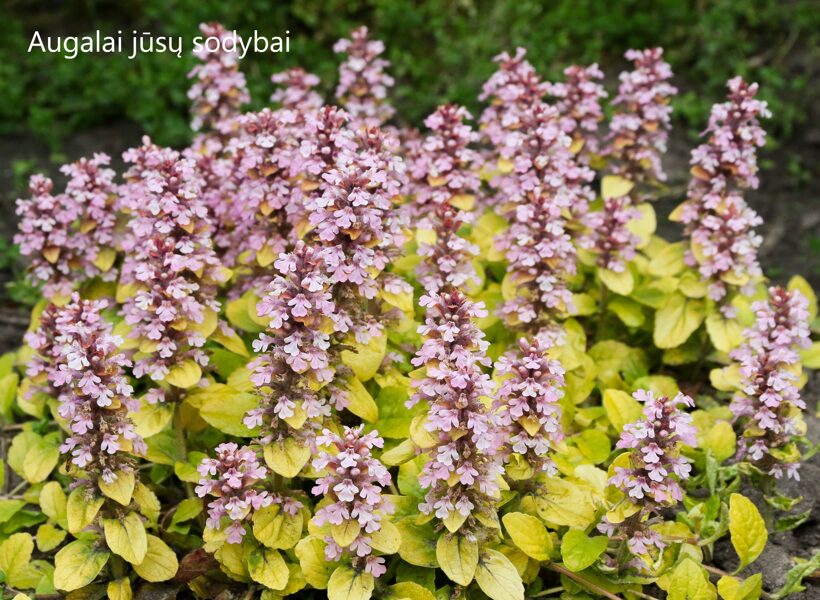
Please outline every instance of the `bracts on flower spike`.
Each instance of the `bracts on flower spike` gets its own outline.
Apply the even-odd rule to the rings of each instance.
[[[345,427],[342,436],[325,429],[316,442],[321,446],[328,446],[331,451],[322,451],[313,462],[313,466],[317,471],[326,473],[318,479],[311,492],[315,495],[324,497],[317,507],[313,522],[320,527],[327,527],[330,534],[325,536],[325,555],[328,561],[338,561],[348,555],[354,568],[378,577],[386,572],[384,557],[374,555],[373,551],[386,551],[385,547],[380,543],[380,534],[384,527],[391,525],[384,520],[384,515],[394,512],[391,503],[382,497],[382,489],[391,484],[391,475],[380,461],[372,456],[371,448],[380,448],[385,444],[376,431],[363,434],[363,425],[356,428]]]
[[[78,483],[89,482],[93,489],[112,484],[121,477],[135,477],[133,454],[144,454],[146,447],[127,415],[128,411],[137,411],[139,407],[124,371],[131,363],[118,349],[123,340],[112,334],[112,327],[100,313],[108,306],[105,300],[82,300],[76,292],[64,309],[50,304],[42,313],[39,329],[26,335],[26,340],[37,353],[26,372],[36,386],[32,390],[46,393],[58,399],[58,414],[68,423],[69,435],[60,448],[61,453],[70,455],[69,471]]]
[[[729,355],[739,364],[743,387],[733,398],[731,408],[742,429],[742,434],[738,439],[737,459],[746,460],[762,471],[777,478],[790,477],[799,480],[800,453],[792,438],[806,431],[799,412],[807,407],[801,398],[798,386],[799,376],[795,369],[800,363],[798,350],[809,346],[808,301],[798,290],[788,291],[779,287],[771,287],[767,301],[755,302],[752,307],[757,317],[755,325],[744,332],[745,343]]]
[[[673,400],[666,397],[655,398],[651,391],[639,390],[633,394],[634,398],[644,403],[643,418],[625,426],[616,447],[630,451],[618,457],[613,464],[614,474],[609,480],[609,484],[619,489],[625,496],[610,512],[610,516],[603,519],[598,529],[613,538],[618,538],[634,556],[647,555],[653,549],[662,550],[666,545],[659,532],[652,528],[661,509],[675,505],[683,500],[682,481],[688,479],[691,469],[688,459],[681,455],[681,445],[696,445],[695,430],[691,416],[683,411],[681,407],[694,407],[692,399],[680,393]],[[619,553],[617,568],[623,568],[623,553]],[[636,559],[630,563],[640,569],[642,562]]]

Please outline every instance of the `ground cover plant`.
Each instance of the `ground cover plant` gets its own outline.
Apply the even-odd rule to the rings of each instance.
[[[675,87],[661,48],[628,51],[617,90],[606,91],[598,65],[568,67],[561,82],[543,81],[520,49],[496,56],[497,69],[482,88],[480,116],[452,103],[436,108],[420,131],[395,127],[385,46],[360,27],[334,46],[341,59],[334,106],[317,93],[318,77],[298,68],[274,75],[270,108],[243,113],[250,96],[235,53],[203,53],[190,75],[194,142],[180,151],[144,141],[124,154],[127,169],[118,177],[102,153],[63,167],[69,183],[59,193],[47,177],[32,176],[29,196],[18,201],[20,230],[16,240],[42,293],[22,349],[0,360],[0,412],[12,437],[1,465],[8,492],[0,502],[0,571],[7,594],[21,598],[279,598],[382,599],[669,598],[685,600],[783,598],[802,589],[802,580],[820,567],[820,556],[795,559],[783,588],[766,590],[754,566],[771,533],[797,528],[810,515],[777,484],[800,477],[800,463],[813,453],[803,418],[805,369],[820,366],[816,295],[800,276],[784,287],[771,285],[757,264],[759,218],[744,201],[744,192],[757,187],[757,156],[769,111],[755,84],[733,77],[691,154],[691,185],[670,218],[681,224],[684,240],[673,244],[657,236],[653,199],[664,190],[663,160]],[[713,565],[715,546],[728,538],[737,558],[732,573]],[[221,25],[205,24],[203,34],[222,36]]]

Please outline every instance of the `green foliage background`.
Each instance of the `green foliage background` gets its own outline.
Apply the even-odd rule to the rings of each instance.
[[[509,1],[471,0],[106,0],[33,1],[7,0],[6,15],[0,22],[0,134],[29,130],[56,146],[72,132],[125,115],[163,144],[182,144],[189,138],[185,75],[195,59],[146,54],[131,62],[123,55],[83,55],[72,61],[53,54],[25,53],[34,28],[44,34],[83,34],[99,28],[104,32],[134,29],[184,37],[189,47],[199,22],[216,19],[246,35],[254,29],[273,36],[289,28],[293,47],[289,55],[251,54],[243,64],[256,104],[265,103],[271,90],[270,74],[298,63],[321,76],[326,93],[335,85],[337,62],[330,46],[357,24],[367,23],[378,37],[386,41],[393,74],[398,82],[392,97],[402,118],[417,123],[445,98],[476,108],[478,90],[493,68],[490,58],[500,51],[520,45],[530,48],[530,59],[547,78],[558,78],[563,67],[574,62],[601,62],[613,77],[621,65],[622,52],[628,48],[663,44],[683,92],[676,101],[676,114],[694,132],[703,126],[710,104],[723,96],[724,80],[737,73],[758,81],[775,114],[771,127],[775,139],[786,140],[805,123],[807,108],[816,98],[816,90],[808,90],[820,50],[820,13],[812,0],[525,0]]]

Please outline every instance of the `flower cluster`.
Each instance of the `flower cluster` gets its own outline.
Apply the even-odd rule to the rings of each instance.
[[[201,478],[195,490],[196,494],[200,497],[212,496],[217,498],[208,503],[208,517],[206,524],[209,529],[225,532],[227,544],[240,544],[246,532],[245,526],[250,522],[254,511],[273,504],[279,504],[285,513],[293,515],[301,509],[302,505],[296,500],[270,493],[260,488],[267,476],[267,468],[259,462],[255,451],[245,446],[240,448],[236,443],[221,443],[216,449],[216,458],[204,458],[197,468]],[[225,517],[230,522],[223,531],[222,522]]]
[[[628,50],[624,57],[634,63],[634,71],[621,73],[618,93],[611,104],[618,108],[610,123],[609,143],[604,151],[613,163],[612,172],[635,182],[648,182],[665,181],[666,177],[661,164],[661,156],[666,150],[671,111],[670,100],[678,91],[668,81],[672,76],[671,66],[662,59],[663,51],[660,47],[642,50]]]
[[[133,366],[136,377],[148,375],[155,380],[163,380],[173,367],[189,359],[203,366],[208,363],[207,354],[201,349],[207,336],[201,329],[207,325],[208,316],[217,314],[220,305],[216,298],[216,284],[225,280],[225,272],[213,250],[207,209],[201,198],[202,182],[191,161],[181,158],[176,151],[154,146],[146,136],[143,146],[126,151],[123,158],[132,165],[125,176],[128,183],[123,188],[123,201],[131,217],[129,224],[130,232],[123,244],[127,254],[122,269],[121,283],[128,284],[134,292],[122,306],[126,322],[132,329],[130,336],[139,340],[141,353]]]
[[[354,567],[378,577],[386,572],[384,558],[372,555],[371,535],[381,529],[383,515],[394,511],[390,502],[382,497],[382,489],[391,484],[391,475],[380,461],[372,456],[371,449],[383,447],[384,442],[375,431],[363,435],[363,425],[356,428],[345,427],[341,436],[325,429],[317,440],[318,444],[331,447],[331,452],[322,451],[312,463],[316,471],[328,473],[319,478],[311,491],[314,495],[323,497],[329,502],[317,510],[313,521],[318,527],[328,524],[332,527],[347,524],[358,528],[358,533],[352,541],[342,546],[330,535],[325,537],[325,557],[331,561],[338,561],[347,553],[351,554]]]
[[[518,349],[501,357],[495,366],[497,375],[503,377],[493,408],[497,416],[498,425],[505,429],[504,436],[508,452],[505,458],[507,462],[520,458],[535,471],[544,471],[553,476],[557,470],[548,454],[563,437],[559,400],[564,394],[564,369],[558,361],[547,357],[548,347],[546,341],[536,337],[530,340],[521,337],[518,343]]]
[[[369,39],[367,27],[362,26],[352,32],[349,39],[341,39],[334,46],[334,52],[347,54],[346,60],[340,64],[339,71],[340,78],[335,95],[351,116],[351,122],[355,129],[362,127],[378,127],[392,117],[394,110],[387,100],[387,92],[394,84],[394,80],[384,70],[391,64],[381,57],[385,49],[383,42]]]
[[[324,182],[321,194],[308,197],[305,202],[309,223],[313,228],[311,235],[316,244],[326,248],[325,256],[328,266],[340,317],[346,321],[345,329],[353,332],[362,344],[382,328],[373,315],[361,311],[362,300],[372,300],[377,296],[386,279],[379,276],[405,239],[402,222],[394,208],[394,203],[398,202],[404,171],[404,162],[395,154],[394,139],[375,128],[360,131],[357,137],[358,152],[347,160],[341,160],[323,176]]]
[[[573,139],[573,150],[587,161],[590,154],[598,151],[598,142],[597,133],[599,124],[604,118],[600,101],[608,95],[600,82],[605,76],[596,63],[588,66],[572,65],[564,70],[565,81],[548,85],[549,95],[556,98],[555,105],[559,112],[562,130]]]
[[[619,273],[625,271],[627,263],[634,258],[639,238],[630,231],[627,226],[630,221],[640,217],[640,212],[634,208],[628,196],[604,199],[602,210],[589,212],[584,219],[589,233],[581,239],[581,244],[585,247],[590,249],[597,255],[597,262],[600,267]]]
[[[300,68],[295,68],[272,75],[271,82],[281,87],[272,94],[270,100],[285,109],[303,113],[311,112],[319,109],[324,103],[322,97],[313,89],[321,83],[317,76]]]
[[[468,147],[478,137],[465,120],[472,117],[465,108],[454,105],[445,105],[440,107],[424,121],[431,132],[420,146],[410,166],[414,195],[413,212],[419,219],[417,227],[423,230],[433,230],[437,239],[432,243],[420,243],[418,254],[426,258],[419,266],[419,281],[427,291],[435,292],[447,286],[458,288],[468,283],[476,284],[480,282],[472,262],[478,251],[477,247],[458,235],[459,228],[472,220],[472,208],[481,183],[472,166],[477,162],[477,154]]]
[[[89,159],[84,158],[61,167],[60,171],[68,178],[65,194],[52,195],[53,182],[42,175],[31,176],[29,187],[31,198],[17,200],[17,214],[21,216],[19,231],[14,240],[20,247],[21,255],[31,257],[30,271],[34,280],[44,283],[45,297],[68,296],[76,283],[101,275],[107,280],[113,279],[117,273],[110,269],[117,255],[112,248],[116,223],[117,193],[113,170],[107,167],[110,161],[108,156],[100,153]]]
[[[743,284],[761,275],[756,252],[763,240],[753,229],[763,222],[755,211],[747,205],[743,197],[743,190],[757,188],[757,149],[765,145],[765,132],[759,124],[759,117],[770,117],[766,102],[756,99],[758,84],[747,84],[739,76],[728,82],[729,93],[728,101],[713,106],[707,130],[708,140],[693,150],[691,160],[693,177],[690,182],[686,201],[682,206],[678,217],[685,225],[685,232],[691,239],[691,249],[687,259],[689,263],[697,266],[701,275],[711,282],[710,295],[714,300],[722,300],[727,294],[727,284]]]
[[[241,106],[250,102],[250,98],[244,74],[239,70],[239,55],[236,48],[232,47],[232,38],[222,25],[215,23],[202,23],[199,29],[205,37],[213,37],[220,40],[219,49],[215,52],[209,51],[204,45],[196,55],[202,62],[193,68],[187,76],[195,80],[188,93],[188,97],[192,102],[192,118],[191,127],[196,131],[205,128],[224,134],[229,133],[232,126],[232,121],[239,113]]]
[[[114,482],[120,473],[134,472],[134,462],[128,453],[143,454],[146,448],[127,415],[128,411],[137,411],[140,405],[132,396],[133,390],[123,370],[131,363],[119,350],[122,340],[113,334],[111,326],[100,313],[108,306],[106,301],[82,300],[76,292],[64,309],[50,304],[42,314],[40,328],[26,335],[27,342],[38,354],[29,366],[27,374],[34,379],[45,379],[48,387],[59,402],[58,414],[69,423],[70,434],[60,448],[62,453],[71,455],[71,464],[83,471],[95,484],[99,479],[108,484]]]
[[[499,444],[498,431],[482,400],[492,392],[490,377],[480,368],[491,364],[486,352],[488,344],[472,319],[487,316],[482,304],[471,301],[457,290],[423,296],[419,303],[426,308],[425,324],[418,328],[425,340],[412,361],[413,366],[426,368],[426,377],[413,381],[415,392],[406,405],[413,406],[421,400],[429,406],[425,427],[436,439],[436,445],[429,450],[429,457],[418,480],[428,491],[419,509],[426,514],[435,514],[451,532],[458,530],[466,535],[474,536],[483,516],[492,514],[494,501],[499,492],[496,480],[502,469],[497,454]]]
[[[695,431],[691,416],[681,410],[681,405],[693,407],[694,403],[691,398],[680,393],[673,399],[666,397],[655,398],[651,391],[639,390],[633,394],[634,398],[644,403],[643,418],[636,422],[626,425],[616,446],[621,449],[629,449],[629,467],[615,466],[615,474],[609,479],[609,484],[617,487],[627,496],[628,500],[640,507],[639,511],[621,523],[615,524],[605,519],[598,528],[611,536],[617,531],[626,534],[628,547],[635,554],[646,554],[650,547],[664,548],[665,544],[657,532],[649,528],[651,521],[646,518],[664,507],[675,505],[683,499],[683,490],[679,482],[688,479],[691,468],[688,460],[680,454],[681,444],[696,446]]]
[[[251,378],[260,399],[260,406],[250,411],[243,422],[250,428],[263,426],[263,441],[267,443],[291,437],[305,438],[319,425],[314,422],[330,415],[330,407],[324,394],[329,393],[337,408],[345,408],[346,396],[330,384],[317,392],[317,388],[332,381],[335,374],[336,352],[331,335],[343,326],[337,316],[331,292],[332,284],[327,274],[326,251],[299,242],[292,253],[283,253],[273,265],[278,272],[257,306],[258,315],[269,320],[269,325],[254,343],[254,350],[261,354],[248,365],[252,372]],[[311,420],[298,429],[292,428],[287,422],[298,413]]]
[[[799,456],[791,451],[792,437],[800,431],[800,410],[807,408],[800,396],[794,366],[801,362],[797,350],[810,346],[808,319],[808,302],[800,292],[771,287],[767,301],[756,302],[752,305],[756,315],[756,323],[744,332],[745,343],[732,352],[731,356],[739,365],[743,382],[741,391],[734,396],[731,406],[734,415],[743,424],[743,435],[738,438],[738,457],[748,460],[765,472],[777,478],[785,476],[799,479]]]

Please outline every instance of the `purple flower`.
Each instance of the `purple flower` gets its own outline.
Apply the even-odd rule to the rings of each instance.
[[[424,514],[433,514],[447,525],[448,529],[471,535],[480,527],[480,518],[495,514],[495,502],[499,493],[497,478],[503,470],[497,451],[501,444],[500,433],[481,399],[492,392],[490,377],[480,368],[491,363],[486,355],[487,343],[472,319],[487,315],[481,303],[473,303],[456,290],[423,296],[419,303],[426,308],[425,324],[418,328],[425,341],[411,363],[417,367],[427,367],[424,378],[412,380],[415,391],[408,403],[409,408],[423,400],[429,407],[425,427],[438,441],[429,451],[429,458],[419,478],[422,487],[428,489],[424,502],[418,507]]]
[[[26,340],[36,353],[26,372],[30,378],[47,381],[44,387],[34,388],[58,399],[58,414],[69,423],[70,434],[60,448],[62,453],[71,455],[72,470],[77,469],[95,484],[100,480],[110,483],[116,480],[118,473],[134,471],[134,461],[129,454],[143,454],[146,448],[126,413],[139,410],[139,404],[132,396],[133,390],[124,372],[131,363],[117,348],[123,341],[112,333],[112,327],[100,314],[108,306],[105,300],[83,300],[74,292],[69,303],[61,309],[51,303],[41,315],[40,328],[26,335]]]
[[[601,267],[616,272],[624,272],[627,265],[634,257],[639,238],[630,232],[627,226],[629,222],[640,217],[640,212],[633,208],[629,196],[604,199],[602,210],[588,213],[584,220],[589,232],[580,242],[583,246],[593,251],[597,256],[597,264]]]
[[[666,177],[661,164],[661,157],[666,150],[671,111],[670,99],[678,92],[668,81],[672,76],[671,67],[662,59],[663,53],[662,47],[642,50],[628,50],[624,57],[634,63],[633,71],[621,73],[618,93],[611,103],[617,110],[611,121],[607,145],[603,152],[612,162],[612,172],[635,182],[646,182],[665,181]]]
[[[239,114],[241,106],[250,102],[250,98],[244,74],[239,70],[239,55],[232,43],[230,33],[219,23],[204,23],[199,26],[204,37],[216,37],[220,42],[218,50],[212,53],[204,46],[195,56],[203,62],[193,68],[187,76],[195,81],[188,92],[188,97],[193,103],[191,111],[193,115],[191,126],[194,131],[202,129],[211,129],[227,134],[232,126],[231,120]]]
[[[777,478],[785,476],[799,480],[799,456],[795,460],[792,437],[799,432],[799,412],[807,407],[800,396],[794,367],[801,362],[797,350],[810,346],[808,319],[808,301],[799,291],[789,291],[779,287],[772,287],[769,291],[768,301],[756,302],[752,305],[757,317],[755,325],[744,331],[745,342],[729,355],[738,363],[743,381],[741,390],[733,398],[731,408],[743,431],[743,435],[738,437],[738,458],[748,460],[765,472]]]
[[[212,247],[208,211],[201,197],[202,182],[192,162],[179,156],[177,151],[154,146],[146,136],[143,147],[127,150],[123,158],[133,165],[126,174],[126,182],[122,193],[123,203],[130,214],[129,233],[123,243],[126,254],[122,269],[121,282],[133,286],[134,292],[124,303],[123,308],[126,323],[132,327],[130,336],[139,340],[144,351],[137,357],[134,367],[135,376],[149,375],[154,380],[163,380],[172,367],[189,358],[204,366],[209,360],[202,348],[206,339],[194,326],[204,322],[208,312],[217,312],[216,285],[226,279],[226,274]]]
[[[755,211],[747,205],[742,195],[745,190],[758,188],[757,149],[765,145],[765,132],[759,124],[758,117],[770,117],[766,102],[755,99],[758,89],[757,84],[747,84],[739,76],[727,82],[730,92],[727,102],[713,106],[707,130],[708,140],[692,151],[692,178],[689,185],[687,199],[680,208],[679,218],[685,225],[685,233],[691,238],[691,248],[687,256],[687,263],[697,267],[701,275],[710,282],[709,296],[718,302],[726,297],[728,285],[740,285],[762,274],[756,253],[763,239],[753,229],[763,222]]]
[[[330,501],[317,510],[313,520],[317,526],[353,523],[360,529],[355,539],[346,547],[339,546],[332,536],[325,536],[326,547],[325,552],[327,560],[337,561],[346,554],[351,556],[354,567],[378,577],[386,572],[383,558],[372,555],[371,535],[381,529],[383,515],[394,512],[392,505],[382,497],[382,489],[391,484],[391,476],[383,464],[370,453],[373,447],[382,448],[384,442],[375,431],[363,435],[363,425],[356,428],[344,427],[344,434],[340,436],[326,429],[317,440],[318,445],[331,447],[331,452],[321,451],[312,466],[318,471],[326,473],[317,480],[311,492],[316,496],[321,496]]]
[[[368,28],[363,26],[352,31],[350,39],[341,39],[333,46],[334,52],[347,54],[346,60],[339,65],[339,82],[335,94],[340,103],[350,114],[354,129],[365,127],[378,127],[387,121],[395,112],[387,100],[387,93],[394,84],[394,80],[384,71],[391,64],[381,57],[385,49],[382,41],[368,39]]]
[[[576,153],[580,154],[583,161],[587,161],[591,153],[597,152],[598,148],[597,130],[603,118],[601,100],[608,95],[600,82],[605,76],[596,63],[588,66],[573,65],[564,69],[565,82],[549,84],[548,91],[549,95],[557,99],[555,105],[560,114],[561,129],[573,139],[573,149],[577,148]]]
[[[611,523],[605,517],[597,529],[611,537],[617,535],[627,538],[630,551],[636,554],[646,553],[652,547],[662,549],[665,545],[658,534],[649,527],[657,521],[661,510],[675,505],[683,499],[683,490],[679,482],[688,479],[691,469],[688,459],[680,454],[682,444],[694,446],[696,432],[691,416],[681,410],[681,406],[695,407],[692,399],[680,393],[673,400],[666,397],[655,398],[651,391],[639,390],[632,394],[634,398],[644,403],[643,418],[625,426],[616,447],[630,450],[628,467],[618,466],[608,483],[624,492],[627,501],[637,506],[639,510],[619,523]]]
[[[282,87],[272,94],[270,101],[281,105],[285,109],[300,112],[309,112],[317,110],[323,105],[322,97],[313,89],[320,84],[319,77],[298,67],[274,74],[271,78],[272,83]]]
[[[520,338],[517,349],[502,356],[496,364],[496,373],[503,378],[493,408],[499,425],[504,431],[506,463],[518,456],[536,471],[545,471],[551,475],[555,473],[555,466],[548,454],[563,437],[559,400],[564,394],[564,370],[558,361],[549,358],[547,354],[549,348],[545,341],[536,337],[531,340]]]
[[[240,447],[235,443],[223,443],[216,447],[216,458],[204,458],[197,468],[201,478],[194,492],[200,497],[211,496],[217,498],[208,504],[208,517],[206,524],[209,529],[223,531],[227,534],[226,541],[230,544],[240,544],[246,532],[245,525],[251,522],[254,511],[275,504],[280,505],[284,513],[294,515],[302,508],[302,504],[296,500],[261,489],[267,476],[267,468],[259,462],[255,451],[246,446]],[[223,525],[227,519],[227,526]]]

